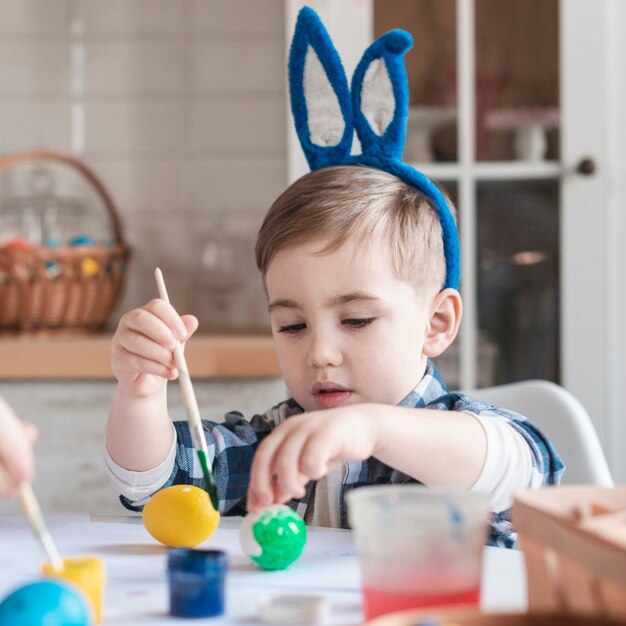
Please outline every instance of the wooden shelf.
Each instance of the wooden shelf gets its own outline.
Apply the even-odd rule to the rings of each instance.
[[[113,379],[110,364],[111,335],[47,336],[0,338],[0,380],[31,379]],[[234,378],[279,377],[280,372],[272,338],[268,335],[200,335],[191,339],[185,350],[187,361],[193,379],[210,378]]]

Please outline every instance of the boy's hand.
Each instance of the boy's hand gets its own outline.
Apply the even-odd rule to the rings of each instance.
[[[142,307],[130,311],[121,318],[112,342],[112,370],[120,385],[133,395],[139,397],[148,397],[164,385],[167,381],[177,378],[173,352],[177,340],[184,341],[188,340],[198,327],[198,320],[192,315],[179,316],[173,307],[162,299],[154,299]]]
[[[8,498],[13,496],[19,483],[23,481],[32,481],[34,472],[34,464],[32,447],[37,437],[37,430],[31,423],[19,421],[7,403],[0,399],[0,498]]]
[[[311,412],[289,418],[262,441],[254,455],[247,498],[247,510],[252,512],[275,503],[282,503],[294,498],[304,497],[307,482],[323,477],[332,468],[348,460],[365,460],[373,455],[378,443],[378,420],[374,411],[366,405],[350,406]]]

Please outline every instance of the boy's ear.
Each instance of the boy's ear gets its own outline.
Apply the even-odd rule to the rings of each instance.
[[[453,341],[457,335],[462,314],[462,302],[460,294],[456,289],[446,288],[435,296],[432,306],[430,318],[426,330],[426,334],[422,353],[429,358],[435,358],[444,352]]]

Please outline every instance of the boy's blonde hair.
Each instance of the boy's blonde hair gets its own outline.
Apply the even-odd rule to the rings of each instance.
[[[273,258],[280,250],[318,238],[328,238],[329,242],[319,254],[331,252],[350,239],[367,246],[380,242],[388,251],[397,276],[413,284],[420,295],[434,295],[442,289],[446,275],[441,226],[437,213],[426,196],[394,176],[381,170],[360,166],[336,166],[319,169],[304,175],[283,192],[271,206],[259,231],[255,251],[257,265],[264,277]]]

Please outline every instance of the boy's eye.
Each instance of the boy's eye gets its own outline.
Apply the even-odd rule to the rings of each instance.
[[[278,332],[282,333],[293,334],[300,332],[306,328],[306,324],[304,323],[295,324],[287,325],[279,327]]]
[[[365,327],[372,323],[376,319],[372,317],[373,318],[351,318],[343,320],[342,324],[354,329],[360,329]]]

